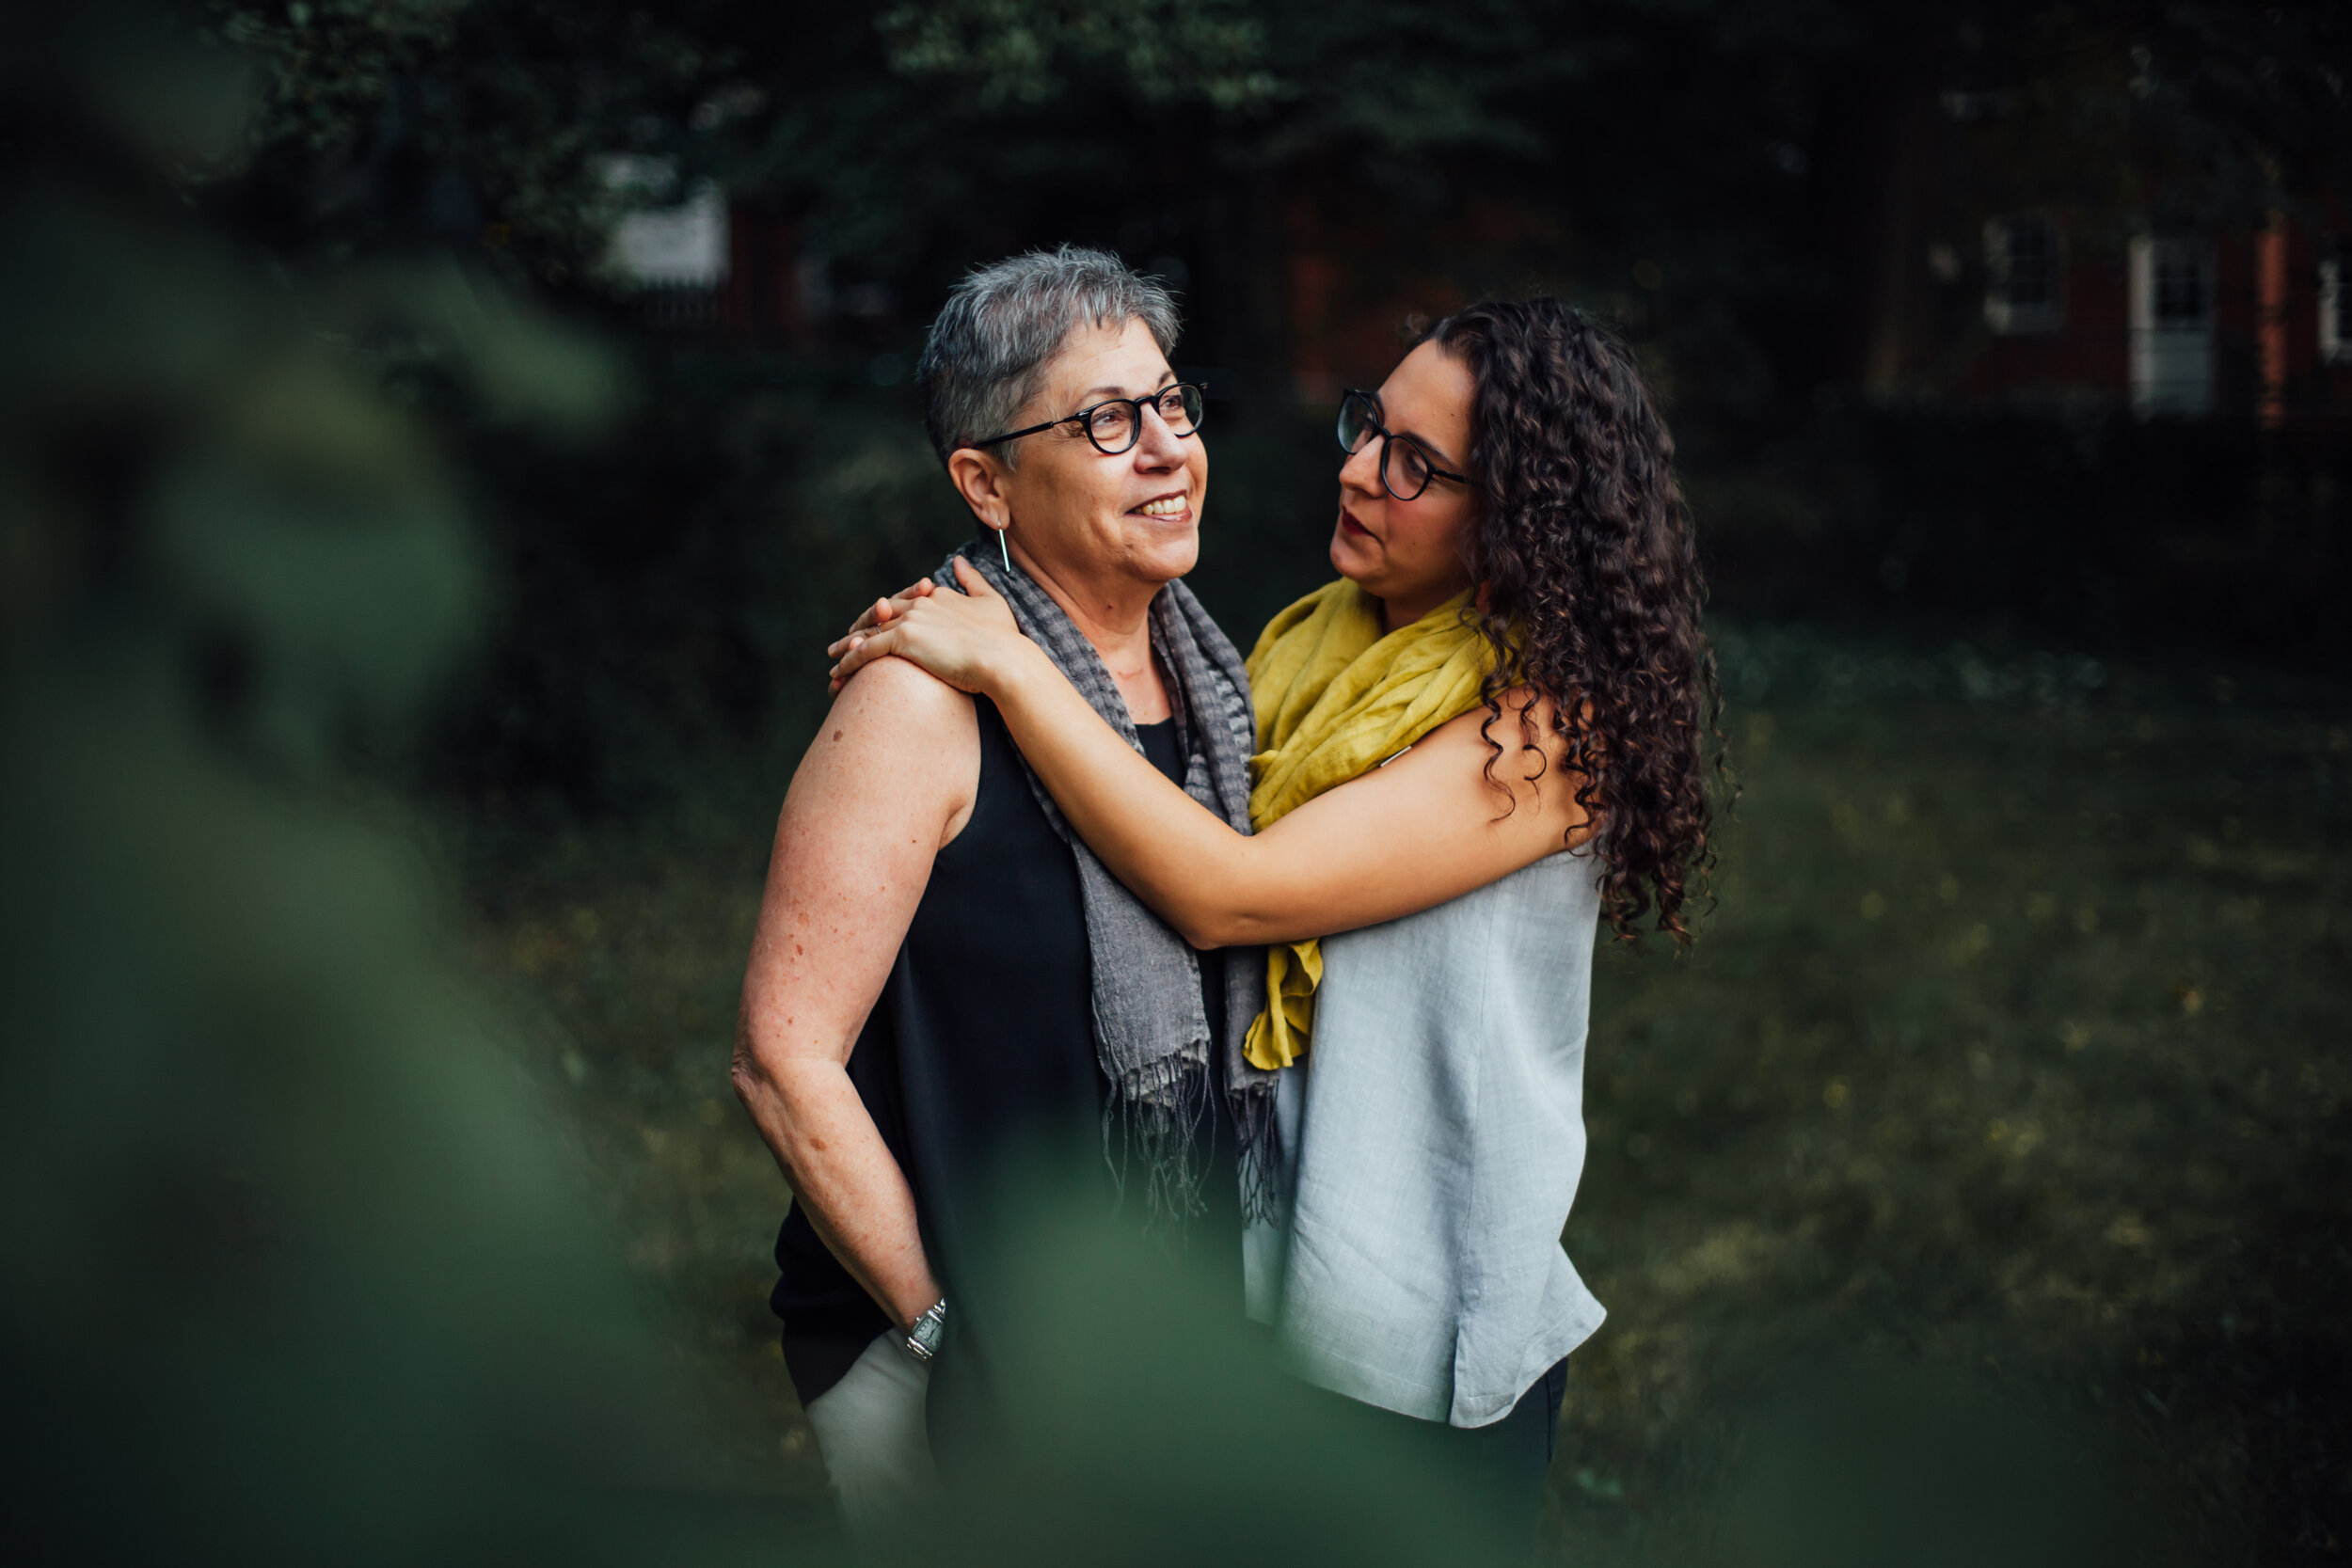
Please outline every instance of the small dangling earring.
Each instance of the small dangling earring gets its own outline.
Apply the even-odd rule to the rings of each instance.
[[[997,533],[1000,548],[1000,554],[1005,570],[1008,574],[1011,571],[1007,539],[1008,528],[999,528],[993,531]]]

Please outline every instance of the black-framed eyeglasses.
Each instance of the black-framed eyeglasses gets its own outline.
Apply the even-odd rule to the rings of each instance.
[[[1143,409],[1153,407],[1173,435],[1182,437],[1197,434],[1203,418],[1206,384],[1176,383],[1142,398],[1108,400],[1062,418],[970,443],[974,448],[984,448],[1074,422],[1078,424],[1091,444],[1104,455],[1120,455],[1133,449],[1141,436]]]
[[[1378,465],[1382,484],[1391,496],[1405,502],[1418,499],[1433,479],[1442,478],[1467,486],[1474,483],[1469,477],[1438,467],[1426,451],[1413,437],[1391,434],[1381,422],[1377,394],[1364,389],[1346,389],[1341,405],[1336,433],[1342,449],[1352,456],[1376,436],[1383,444]]]

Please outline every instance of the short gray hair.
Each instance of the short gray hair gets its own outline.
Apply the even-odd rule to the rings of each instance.
[[[1110,253],[1065,245],[1054,251],[1039,250],[977,268],[956,285],[931,328],[915,371],[927,433],[943,465],[952,451],[1006,430],[1038,390],[1053,360],[1073,334],[1085,326],[1119,325],[1136,319],[1150,330],[1164,355],[1172,350],[1179,332],[1179,313],[1169,292],[1157,278],[1136,274]],[[1002,452],[1008,467],[1014,463],[1010,448]]]

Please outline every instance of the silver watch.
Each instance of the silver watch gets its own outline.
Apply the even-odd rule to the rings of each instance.
[[[920,1363],[930,1363],[937,1354],[943,1338],[946,1304],[944,1298],[929,1308],[914,1321],[904,1339],[906,1348]]]

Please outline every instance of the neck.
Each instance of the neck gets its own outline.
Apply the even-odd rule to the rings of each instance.
[[[1434,596],[1384,598],[1380,600],[1383,628],[1384,632],[1391,633],[1412,625],[1453,595],[1449,592]]]
[[[1457,579],[1391,596],[1375,596],[1381,608],[1383,631],[1391,633],[1412,625],[1470,586],[1466,576]],[[1479,596],[1483,609],[1485,596],[1483,589]]]
[[[1168,718],[1172,711],[1152,655],[1150,634],[1150,607],[1163,584],[1146,584],[1125,576],[1104,581],[1041,562],[1014,543],[1010,551],[1014,561],[1059,607],[1096,651],[1122,694],[1135,721],[1147,724]]]

